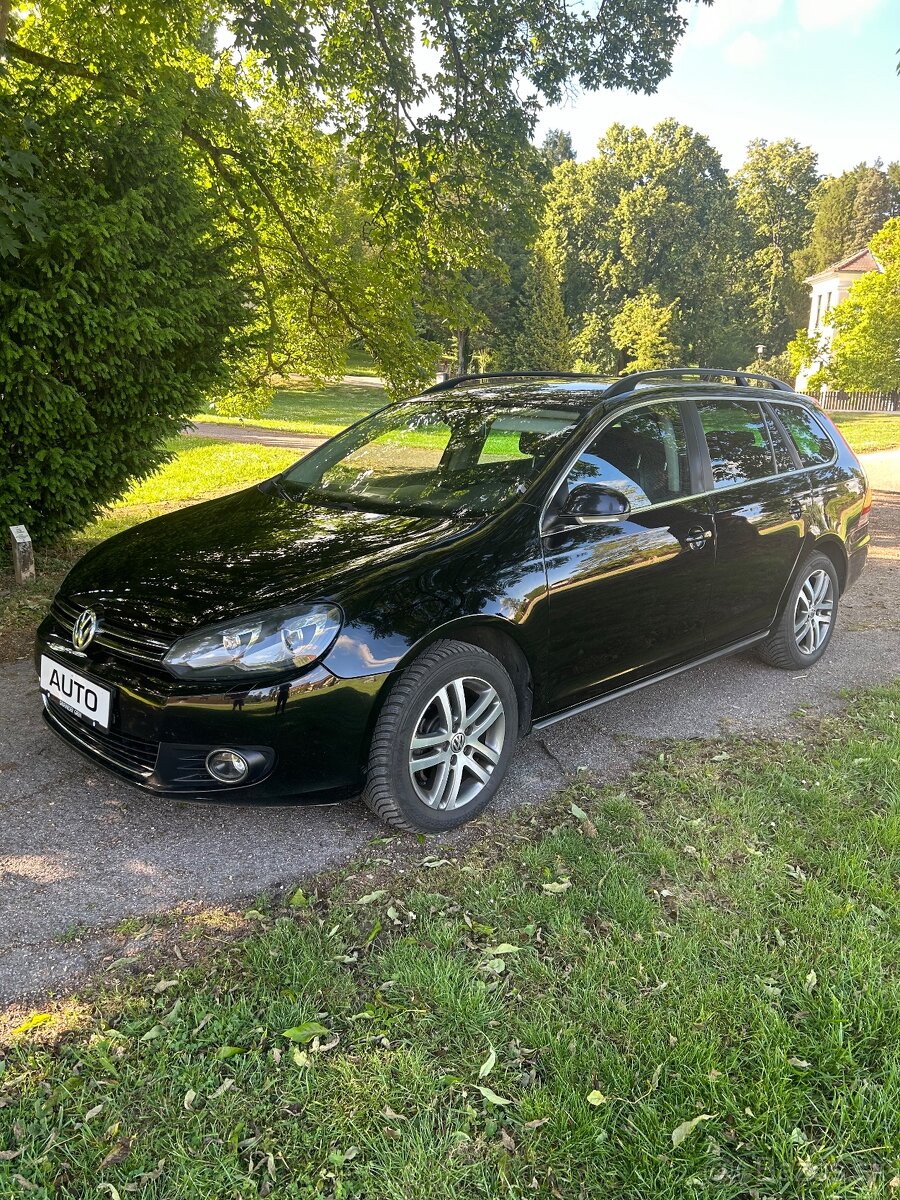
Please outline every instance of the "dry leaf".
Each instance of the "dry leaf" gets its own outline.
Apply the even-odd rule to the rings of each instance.
[[[671,1137],[673,1148],[680,1146],[693,1132],[700,1123],[714,1119],[714,1114],[707,1114],[703,1113],[689,1120],[683,1122],[672,1131]]]
[[[494,1048],[491,1047],[488,1057],[481,1065],[478,1073],[478,1077],[483,1079],[491,1072],[496,1062],[496,1054]]]
[[[100,1165],[100,1169],[104,1169],[109,1166],[118,1164],[124,1161],[129,1155],[134,1139],[133,1137],[127,1137],[119,1140],[109,1153],[105,1156]]]

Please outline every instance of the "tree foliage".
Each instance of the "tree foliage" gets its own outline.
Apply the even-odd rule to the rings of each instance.
[[[551,170],[568,161],[573,161],[577,157],[573,145],[571,135],[566,131],[554,128],[547,131],[541,146],[541,155],[544,161]]]
[[[570,331],[562,301],[558,276],[544,246],[538,243],[527,261],[521,288],[511,308],[506,335],[498,344],[498,352],[494,363],[495,369],[531,371],[551,370],[567,370],[571,368]]]
[[[871,239],[871,248],[884,270],[867,273],[854,284],[848,297],[832,311],[831,318],[834,334],[826,369],[828,380],[832,385],[845,390],[869,390],[900,391],[900,217],[894,217]]]
[[[6,152],[0,163],[0,192],[12,193],[0,250],[0,524],[25,523],[45,540],[85,523],[101,504],[122,492],[130,479],[150,473],[164,457],[163,441],[178,430],[206,392],[221,383],[230,356],[238,355],[247,311],[235,272],[235,249],[221,231],[209,197],[185,169],[183,149],[148,101],[125,112],[101,94],[77,95],[45,121],[48,98],[36,85],[0,102],[0,126]]]
[[[733,274],[737,215],[732,188],[720,158],[705,137],[671,119],[657,126],[652,132],[615,125],[599,140],[597,156],[583,163],[565,162],[558,168],[549,187],[545,222],[547,245],[561,274],[566,312],[575,329],[577,355],[607,371],[620,371],[625,360],[612,339],[612,323],[626,302],[652,289],[664,307],[679,299],[678,337],[673,346],[683,362],[729,363],[736,357],[732,343],[734,312]],[[736,361],[747,354],[740,348]]]
[[[885,169],[880,162],[870,167],[862,163],[838,176],[826,178],[819,184],[810,201],[810,209],[813,219],[807,244],[795,255],[795,271],[800,279],[819,272],[866,245],[889,218],[900,214],[900,163],[891,163]]]
[[[624,354],[626,359],[625,371],[642,371],[666,366],[674,362],[677,354],[676,344],[672,337],[678,304],[677,299],[668,305],[664,305],[655,289],[646,289],[636,296],[625,301],[620,311],[613,320],[611,328],[611,338],[614,346]]]
[[[806,291],[798,282],[793,269],[793,257],[807,241],[811,225],[809,203],[818,182],[817,157],[814,151],[792,139],[772,143],[759,139],[750,143],[746,159],[736,176],[738,208],[746,223],[746,252],[742,257],[742,277],[755,320],[756,340],[775,353],[782,351],[809,303]]]

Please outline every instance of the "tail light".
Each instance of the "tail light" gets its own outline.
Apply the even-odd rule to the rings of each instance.
[[[868,524],[873,495],[871,487],[867,485],[864,501],[864,504],[859,517],[859,524],[862,525]]]

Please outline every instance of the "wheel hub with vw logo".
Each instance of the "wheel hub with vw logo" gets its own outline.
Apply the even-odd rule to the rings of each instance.
[[[85,650],[93,640],[97,632],[99,623],[97,615],[92,609],[85,609],[75,621],[72,632],[72,642],[75,650]]]

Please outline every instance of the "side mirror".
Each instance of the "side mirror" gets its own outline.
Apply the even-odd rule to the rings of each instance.
[[[579,525],[585,525],[603,523],[615,523],[628,515],[631,510],[630,502],[624,494],[614,489],[593,483],[583,483],[570,490],[562,515],[571,518]]]

